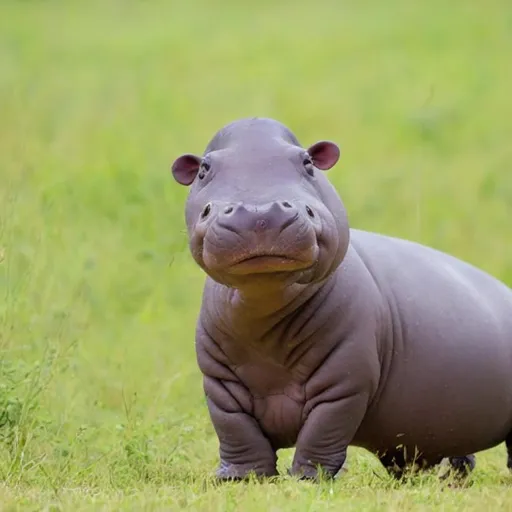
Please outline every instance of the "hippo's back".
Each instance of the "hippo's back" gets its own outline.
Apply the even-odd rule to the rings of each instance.
[[[485,449],[503,441],[512,428],[512,290],[493,277],[469,264],[442,252],[413,242],[352,229],[351,236],[352,244],[377,283],[389,314],[387,339],[382,340],[383,371],[379,395],[356,437],[356,443],[371,449],[382,449],[394,443],[407,445],[409,438],[420,439],[420,449],[434,456],[463,455]]]

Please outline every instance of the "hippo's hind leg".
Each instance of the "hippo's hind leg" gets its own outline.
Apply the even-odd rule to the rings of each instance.
[[[511,432],[506,439],[506,443],[507,455],[508,459],[507,460],[507,466],[510,471],[512,471],[512,432]]]
[[[379,460],[384,467],[388,473],[396,479],[399,480],[403,477],[406,466],[405,459],[403,453],[399,450],[391,451],[379,456]]]
[[[456,476],[464,478],[468,476],[474,469],[476,464],[476,458],[474,454],[470,454],[465,456],[459,456],[449,457],[449,463],[452,470]]]
[[[400,449],[386,453],[378,458],[390,475],[400,480],[404,475],[408,465],[405,459],[404,454]],[[476,459],[474,454],[463,456],[451,457],[448,459],[450,468],[457,478],[462,478],[467,477],[474,468],[476,464]],[[413,460],[417,470],[428,470],[442,461],[440,460],[428,460],[420,457]],[[512,444],[509,450],[509,465],[511,461]],[[449,470],[442,478],[447,478],[450,472]]]
[[[429,460],[421,456],[417,456],[411,459],[407,460],[404,451],[400,449],[395,449],[397,450],[389,451],[378,457],[381,463],[390,475],[399,480],[408,475],[421,471],[427,470],[435,465],[440,461],[436,460]]]

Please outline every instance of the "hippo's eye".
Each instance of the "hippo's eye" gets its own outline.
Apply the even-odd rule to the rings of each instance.
[[[210,166],[211,167],[209,163],[205,161],[201,162],[200,170],[198,174],[198,178],[201,180],[205,179],[206,173],[210,170]]]
[[[303,159],[303,164],[305,168],[307,173],[311,176],[315,175],[314,174],[314,168],[312,160],[308,157],[307,157]]]

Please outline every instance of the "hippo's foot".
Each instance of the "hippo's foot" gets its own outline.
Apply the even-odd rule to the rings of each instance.
[[[465,456],[449,457],[449,462],[451,469],[455,472],[457,476],[463,477],[467,477],[474,469],[476,465],[476,458],[474,454],[469,455]]]
[[[507,462],[507,466],[510,471],[512,471],[512,431],[508,436],[506,440],[506,446],[508,459]]]
[[[256,467],[244,464],[231,464],[222,462],[216,473],[216,480],[223,482],[230,482],[228,481],[238,482],[254,478],[257,480],[262,480],[278,476],[278,470],[274,467]]]
[[[300,465],[296,462],[288,471],[288,475],[303,481],[311,481],[318,482],[324,480],[331,480],[335,478],[339,478],[348,471],[344,462],[341,466],[337,466],[329,468],[320,465],[314,466],[309,464],[305,465]]]
[[[470,454],[465,456],[456,456],[448,458],[449,467],[447,471],[440,476],[440,481],[448,480],[449,478],[453,479],[453,485],[458,486],[458,484],[462,482],[469,477],[470,474],[474,469],[476,465],[476,458],[474,454]]]
[[[406,461],[405,456],[402,450],[391,451],[379,457],[380,461],[390,476],[397,480],[407,480],[407,478],[416,474],[420,471],[425,471],[431,469],[440,461],[427,459],[417,455],[413,460]]]
[[[319,482],[336,478],[342,470],[346,459],[346,448],[342,448],[336,453],[326,453],[320,450],[313,452],[309,447],[305,450],[302,445],[297,447],[291,469],[288,472],[288,474],[301,480]]]
[[[333,479],[341,472],[341,468],[339,469],[333,469],[329,470],[325,468],[319,466],[315,467],[313,466],[307,465],[305,466],[295,466],[289,469],[288,472],[289,475],[303,481],[319,482],[323,480],[329,480]]]
[[[401,451],[397,451],[392,453],[387,453],[383,455],[379,456],[379,460],[386,470],[390,476],[397,480],[401,480],[404,476],[406,465],[403,453]]]

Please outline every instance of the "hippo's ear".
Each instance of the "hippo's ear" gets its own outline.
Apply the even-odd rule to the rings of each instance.
[[[194,180],[199,170],[202,161],[200,157],[192,154],[184,154],[176,159],[172,165],[172,173],[175,180],[179,183],[186,186],[190,185]]]
[[[340,149],[335,143],[328,141],[319,141],[308,148],[307,151],[311,158],[316,168],[323,170],[328,170],[336,164],[340,156]]]

